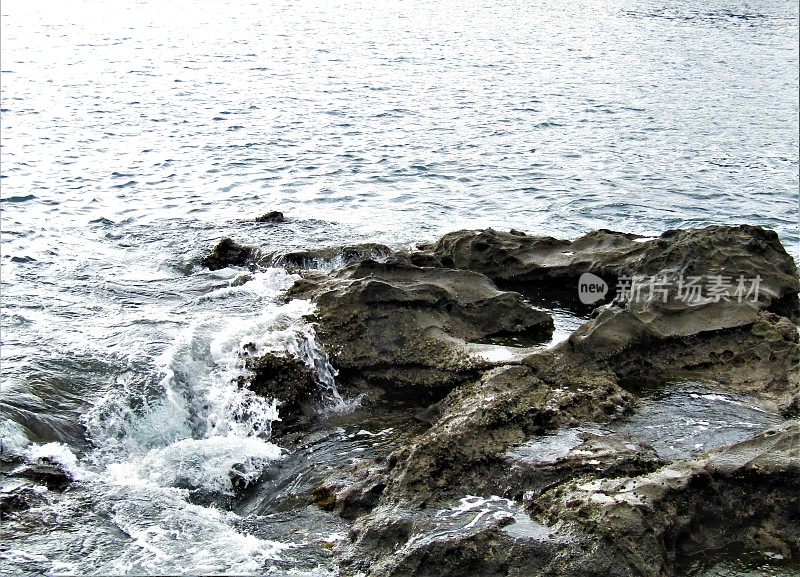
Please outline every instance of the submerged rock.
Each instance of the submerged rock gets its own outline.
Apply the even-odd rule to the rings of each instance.
[[[298,270],[341,267],[351,263],[366,260],[381,260],[390,255],[392,251],[387,246],[376,243],[365,243],[361,244],[296,251],[272,255],[272,260],[276,266],[284,266],[293,270]]]
[[[0,490],[0,521],[4,521],[12,517],[15,513],[29,509],[49,502],[44,491],[40,488],[22,485],[11,488],[4,488]]]
[[[516,334],[545,341],[552,333],[553,323],[551,317],[525,303],[519,294],[501,291],[485,276],[472,272],[363,261],[346,267],[328,276],[302,279],[289,292],[290,297],[311,298],[317,305],[318,333],[328,348],[331,359],[345,382],[378,385],[391,396],[433,401],[441,397],[458,384],[474,378],[478,372],[478,364],[465,353],[464,342],[482,340],[488,336]]]
[[[244,285],[254,279],[253,275],[249,274],[242,274],[234,278],[230,283],[230,287],[239,287]]]
[[[10,471],[9,476],[13,478],[17,478],[26,479],[42,485],[53,491],[62,492],[67,489],[74,480],[73,475],[67,471],[58,463],[42,457],[37,463],[26,463],[21,465]]]
[[[202,265],[211,270],[216,270],[232,266],[245,266],[253,262],[257,255],[257,251],[252,247],[242,245],[229,238],[223,238],[214,248],[211,253],[201,261]]]
[[[277,223],[284,222],[285,218],[282,212],[276,211],[270,211],[258,217],[254,220],[258,223],[266,223],[270,222]]]

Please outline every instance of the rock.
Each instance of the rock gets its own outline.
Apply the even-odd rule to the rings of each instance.
[[[504,456],[508,463],[507,494],[519,501],[529,501],[559,485],[580,476],[597,478],[618,477],[636,477],[653,471],[665,464],[652,447],[638,440],[625,436],[596,432],[585,426],[558,429],[552,437],[532,438],[533,445],[527,444],[511,448]],[[535,444],[574,435],[576,444],[562,454],[551,457],[543,456],[541,448]]]
[[[252,247],[245,246],[238,243],[229,238],[223,238],[214,248],[210,254],[201,261],[203,266],[211,270],[216,270],[232,266],[245,266],[250,264],[257,258],[257,250]]]
[[[765,311],[755,312],[745,325],[713,329],[708,323],[709,319],[699,316],[697,325],[693,327],[688,312],[682,322],[675,322],[676,331],[671,330],[672,321],[660,316],[641,317],[629,308],[610,307],[603,309],[597,317],[577,330],[561,348],[569,348],[586,362],[602,363],[613,371],[622,382],[631,383],[657,379],[691,378],[716,381],[732,391],[761,394],[773,399],[788,410],[797,394],[800,351],[796,326],[787,318]]]
[[[547,487],[526,500],[526,504],[496,496],[451,498],[437,506],[420,507],[401,501],[383,501],[369,514],[356,519],[351,532],[351,543],[342,554],[342,564],[353,572],[361,571],[370,576],[412,577],[434,575],[537,575],[555,577],[564,575],[665,577],[683,575],[700,554],[708,562],[725,559],[727,545],[736,544],[736,553],[769,551],[791,561],[790,567],[796,567],[800,558],[800,503],[797,498],[800,487],[800,423],[795,421],[765,432],[751,440],[684,462],[635,470],[630,474],[621,468],[621,476],[599,477],[586,469],[571,472],[573,479]],[[595,453],[618,454],[633,451],[609,445]]]
[[[644,244],[635,242],[638,236],[605,230],[599,230],[573,241],[560,240],[550,237],[528,236],[515,231],[507,233],[488,229],[475,231],[464,230],[446,234],[434,245],[424,247],[421,252],[438,259],[440,266],[471,270],[480,272],[501,283],[527,283],[560,282],[577,279],[584,271],[598,274],[621,273],[626,259],[642,252]]]
[[[795,568],[800,560],[800,453],[800,423],[794,421],[764,432],[752,439],[708,454],[698,459],[667,465],[651,473],[637,477],[571,481],[531,502],[530,509],[537,518],[552,525],[556,534],[570,534],[581,544],[557,561],[567,574],[576,574],[589,563],[581,552],[591,550],[595,570],[618,575],[662,576],[683,574],[690,561],[701,555],[712,562],[716,551],[724,554],[724,547],[735,544],[737,553],[770,551],[794,562]]]
[[[286,297],[313,299],[317,332],[339,374],[340,390],[365,393],[366,410],[403,406],[420,426],[399,443],[348,466],[326,465],[326,476],[308,475],[300,487],[298,469],[290,467],[273,481],[290,501],[352,523],[351,541],[336,550],[347,570],[372,575],[680,575],[696,555],[739,541],[793,559],[798,559],[797,450],[800,427],[795,421],[740,444],[693,459],[671,462],[624,429],[608,424],[637,410],[635,392],[650,381],[700,379],[723,391],[753,395],[778,404],[786,417],[800,413],[800,347],[796,323],[800,316],[799,281],[795,264],[773,232],[749,225],[666,232],[654,240],[601,229],[571,242],[519,232],[459,231],[411,252],[391,252],[386,246],[368,244],[258,257],[256,251],[240,245],[221,247],[217,261],[282,265],[303,272]],[[302,433],[321,391],[311,371],[295,359],[272,354],[247,360],[252,391],[280,401],[283,420],[310,448],[315,433]],[[550,349],[519,353],[512,362],[492,363],[467,353],[466,346],[512,336],[531,343],[549,339],[554,322],[521,295],[579,310],[578,281],[587,272],[607,285],[608,299],[564,342]],[[693,277],[705,292],[700,298],[686,298],[684,281]],[[542,448],[548,439],[572,439],[549,458]],[[737,280],[750,282],[749,291],[737,292]]]
[[[302,426],[315,411],[315,406],[321,399],[321,391],[315,380],[314,372],[300,360],[290,356],[267,353],[258,357],[246,355],[245,366],[250,374],[239,378],[239,386],[246,386],[259,395],[267,399],[277,399],[281,420],[273,422],[273,434],[280,434],[291,428]],[[245,345],[245,353],[256,348]]]
[[[73,481],[73,476],[56,463],[52,462],[43,457],[37,464],[24,464],[12,470],[9,474],[10,477],[27,479],[39,484],[46,486],[49,490],[60,492],[66,490]]]
[[[568,541],[551,538],[547,527],[533,521],[517,503],[497,497],[484,498],[468,496],[439,509],[425,510],[412,510],[399,506],[385,506],[375,510],[369,520],[361,519],[357,521],[351,535],[355,540],[341,562],[353,573],[362,572],[369,576],[413,577],[426,576],[435,577],[442,576],[459,577],[467,575],[494,576],[519,576],[538,575],[559,550],[570,547]]]
[[[311,502],[324,511],[333,511],[337,502],[335,490],[324,484],[319,484],[311,491]]]
[[[485,274],[503,286],[507,283],[528,285],[531,290],[542,284],[554,284],[565,290],[577,290],[575,282],[585,272],[595,273],[614,287],[620,277],[671,275],[673,281],[677,275],[726,276],[734,280],[741,276],[750,279],[761,276],[761,284],[756,308],[765,308],[794,319],[800,312],[797,296],[800,288],[795,261],[786,252],[775,232],[755,226],[741,225],[737,226],[711,226],[703,229],[671,230],[654,239],[647,239],[634,235],[600,229],[573,241],[565,241],[550,237],[522,236],[516,232],[506,233],[492,230],[460,231],[447,234],[435,244],[421,249],[421,254],[438,260],[440,266],[471,270]]]
[[[242,286],[248,282],[252,281],[254,279],[253,275],[249,274],[243,274],[236,277],[230,284],[231,287],[237,287]]]
[[[277,223],[284,222],[285,220],[283,213],[278,211],[271,211],[258,217],[254,220],[258,223],[269,223],[267,222]]]
[[[28,486],[18,486],[10,489],[3,488],[0,492],[0,520],[7,520],[16,513],[30,508],[48,503],[48,500],[42,489]]]
[[[565,359],[544,353],[539,369],[521,366],[503,366],[488,371],[480,380],[455,390],[443,402],[442,415],[428,431],[419,437],[406,451],[388,483],[385,498],[413,502],[424,502],[462,494],[483,494],[493,487],[502,486],[511,494],[519,494],[521,489],[509,485],[508,466],[504,455],[509,447],[548,430],[588,422],[607,422],[630,412],[635,398],[616,384],[613,374],[586,370],[575,372],[565,366]]]
[[[800,364],[797,330],[800,282],[795,264],[772,231],[750,226],[724,227],[715,226],[704,229],[666,232],[654,241],[601,229],[572,242],[493,231],[461,231],[445,235],[437,244],[421,248],[419,256],[409,255],[409,260],[438,260],[439,266],[455,266],[483,272],[504,286],[535,293],[546,289],[561,302],[575,301],[578,277],[586,271],[599,276],[618,289],[627,281],[629,290],[636,278],[656,280],[652,292],[649,283],[640,284],[642,292],[629,291],[609,305],[596,310],[592,320],[573,333],[561,349],[568,349],[588,364],[600,362],[624,384],[654,378],[664,379],[689,377],[715,380],[743,392],[768,392],[789,416],[797,411]],[[700,298],[688,298],[685,286],[693,277],[705,292]],[[708,292],[719,279],[728,279],[713,296]],[[737,293],[739,278],[749,294]]]
[[[317,306],[318,333],[328,349],[333,364],[340,372],[340,380],[344,382],[377,385],[394,398],[411,398],[418,404],[437,400],[455,386],[477,376],[478,363],[464,352],[464,343],[499,335],[523,335],[532,339],[548,339],[553,329],[552,319],[524,302],[519,294],[501,291],[485,276],[472,272],[363,261],[348,266],[329,276],[309,277],[298,282],[288,293],[289,298],[312,298]]]

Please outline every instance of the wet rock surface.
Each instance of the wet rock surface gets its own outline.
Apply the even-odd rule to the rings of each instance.
[[[318,332],[340,374],[340,381],[362,388],[382,387],[384,393],[394,397],[412,397],[415,403],[424,398],[431,402],[442,397],[453,387],[476,377],[480,366],[464,352],[464,342],[477,341],[492,335],[524,335],[532,338],[547,339],[554,329],[550,315],[530,307],[517,293],[500,291],[487,277],[474,272],[420,267],[405,264],[383,263],[368,260],[347,266],[330,275],[300,280],[288,293],[291,298],[311,298],[317,305]]]
[[[341,392],[364,395],[351,427],[362,419],[383,436],[375,450],[357,446],[358,457],[346,466],[335,462],[332,448],[318,451],[321,469],[310,475],[299,458],[307,448],[325,446],[330,434],[311,417],[281,438],[296,451],[280,465],[285,470],[247,501],[249,509],[280,512],[300,506],[346,529],[347,536],[330,546],[343,575],[696,575],[698,555],[712,563],[758,556],[779,567],[800,568],[800,511],[798,469],[800,383],[797,323],[800,286],[796,266],[773,232],[749,225],[666,232],[653,240],[601,229],[572,242],[499,230],[458,231],[408,253],[377,246],[287,255],[282,264],[303,274],[286,296],[315,302],[314,325],[335,369]],[[317,394],[313,377],[282,359],[250,360],[254,379],[247,385],[299,412]],[[579,277],[588,271],[608,282],[608,294],[595,310],[576,299]],[[584,323],[563,341],[548,347],[529,347],[551,338],[554,311],[572,310]],[[687,299],[681,287],[689,276],[704,288],[717,284],[716,291]],[[645,298],[629,288],[639,280],[660,290]],[[513,354],[481,357],[468,352],[476,345]],[[307,270],[320,260],[335,268]],[[397,427],[398,414],[409,420]]]
[[[366,260],[383,260],[393,252],[385,245],[374,243],[340,246],[320,249],[309,249],[279,254],[272,256],[274,263],[292,270],[299,270],[340,267],[355,262]]]
[[[800,475],[800,424],[794,421],[762,433],[752,439],[708,454],[698,459],[674,463],[637,477],[587,480],[581,479],[566,484],[533,501],[528,509],[538,517],[576,536],[582,547],[595,550],[595,568],[606,574],[653,575],[673,574],[684,558],[721,550],[735,543],[743,551],[761,551],[796,560],[800,554]],[[570,552],[559,561],[562,567],[576,570],[585,566],[587,561]]]

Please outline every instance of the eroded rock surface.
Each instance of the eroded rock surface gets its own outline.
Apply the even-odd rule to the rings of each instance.
[[[734,543],[741,551],[759,551],[797,560],[800,553],[800,423],[794,421],[764,432],[752,439],[711,453],[698,459],[674,463],[642,476],[573,481],[557,488],[532,502],[529,508],[542,521],[552,524],[556,532],[570,532],[582,543],[580,550],[595,550],[595,570],[612,574],[655,576],[676,574],[675,570],[685,558],[722,550]],[[563,567],[577,568],[586,566],[586,560],[568,551],[559,562]]]
[[[743,225],[739,226],[712,226],[701,229],[671,230],[654,239],[606,230],[595,231],[573,241],[490,230],[450,232],[433,245],[424,245],[416,258],[438,263],[442,266],[478,271],[501,283],[520,283],[532,285],[556,282],[562,284],[576,280],[585,272],[595,273],[613,284],[619,277],[668,273],[679,273],[687,275],[722,275],[751,278],[760,275],[762,282],[759,301],[767,306],[790,309],[796,316],[799,305],[790,299],[782,303],[782,296],[800,291],[795,262],[786,252],[775,232],[756,226]]]
[[[480,366],[465,354],[463,346],[466,341],[477,341],[492,335],[514,334],[545,340],[552,333],[553,325],[550,316],[527,305],[518,293],[499,291],[488,277],[473,272],[419,267],[411,265],[363,261],[346,267],[331,275],[300,280],[289,292],[290,297],[311,298],[317,305],[318,332],[344,382],[381,386],[395,396],[431,400],[440,398],[455,386],[477,376]]]
[[[735,227],[713,226],[702,229],[668,231],[653,240],[605,230],[592,232],[572,242],[491,230],[454,232],[446,235],[434,245],[424,246],[416,258],[435,264],[479,271],[505,286],[532,293],[561,286],[563,292],[577,294],[579,276],[588,271],[606,280],[610,286],[609,297],[618,296],[609,306],[597,310],[596,318],[576,331],[565,345],[587,364],[599,362],[614,372],[621,381],[690,376],[718,381],[740,390],[770,393],[789,416],[798,412],[800,357],[796,324],[800,318],[799,283],[795,261],[788,255],[774,232],[758,227],[744,225]],[[695,294],[687,286],[692,283],[701,290]]]

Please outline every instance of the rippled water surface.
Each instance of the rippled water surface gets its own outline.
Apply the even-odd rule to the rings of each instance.
[[[254,342],[260,351],[301,351],[325,384],[329,377],[314,334],[303,318],[311,305],[279,298],[295,277],[273,268],[240,287],[228,286],[241,270],[204,270],[197,262],[222,235],[277,251],[368,240],[400,247],[460,227],[510,227],[568,238],[599,227],[652,234],[674,227],[747,222],[775,228],[792,254],[798,257],[798,5],[793,1],[473,2],[222,2],[202,1],[38,2],[4,0],[2,7],[2,164],[0,171],[2,226],[2,379],[0,427],[4,453],[62,464],[78,481],[63,494],[39,486],[39,503],[2,528],[2,572],[239,572],[332,571],[326,545],[343,538],[339,526],[321,526],[318,536],[297,531],[296,523],[265,525],[229,503],[233,483],[246,483],[265,469],[295,471],[291,451],[270,441],[269,428],[281,409],[232,385],[242,371],[241,344]],[[288,223],[259,225],[252,218],[275,208],[287,214]],[[342,453],[364,450],[346,442]]]

